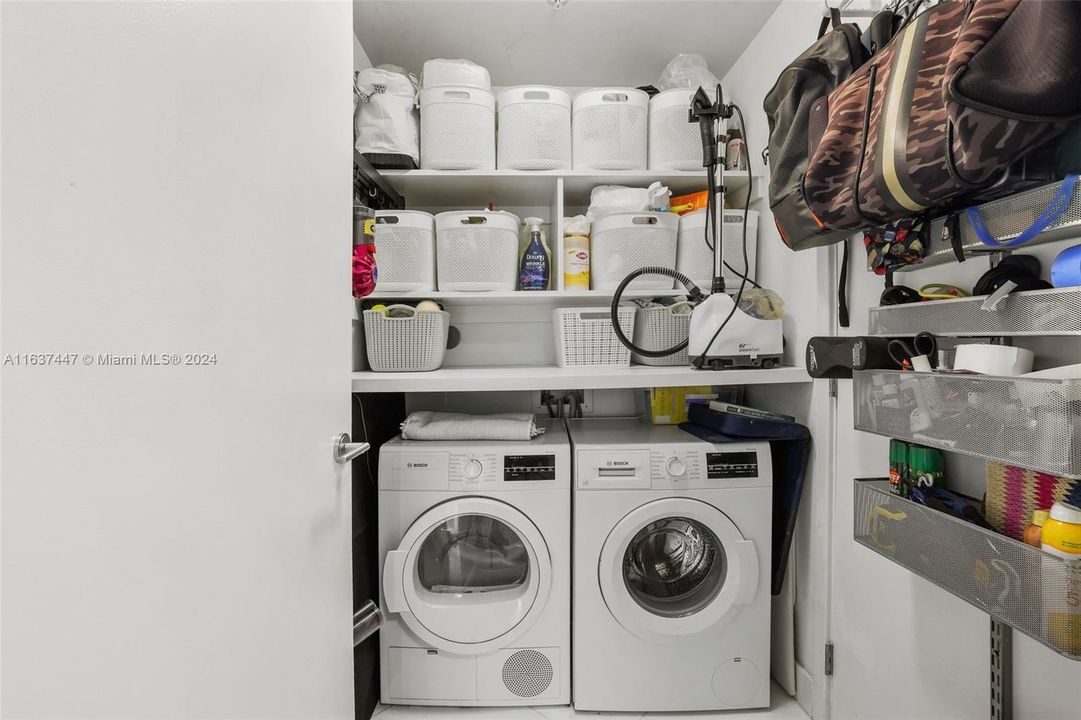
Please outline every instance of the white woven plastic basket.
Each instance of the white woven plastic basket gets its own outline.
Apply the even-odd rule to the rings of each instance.
[[[495,117],[495,97],[490,91],[467,87],[437,87],[420,90],[421,167],[425,169],[457,170],[494,169],[496,156]]]
[[[690,103],[695,91],[684,89],[672,89],[660,93],[651,98],[649,105],[649,141],[648,146],[649,170],[701,170],[703,160],[699,126],[688,121]]]
[[[438,286],[440,290],[465,291],[488,291],[515,290],[518,267],[518,240],[519,220],[517,216],[503,211],[450,211],[435,216],[438,272]]]
[[[658,351],[670,348],[688,339],[691,305],[687,303],[678,303],[667,307],[638,308],[636,312],[633,339],[634,345],[646,350]],[[674,354],[662,357],[648,357],[635,354],[632,357],[634,363],[652,366],[670,366],[689,365],[688,351],[684,349]]]
[[[498,96],[498,125],[497,166],[501,169],[536,170],[570,169],[571,165],[571,103],[569,94],[562,89],[543,86],[521,86],[504,89]]]
[[[579,92],[573,99],[573,164],[575,169],[620,170],[641,170],[646,168],[648,135],[648,95],[642,91],[630,88],[601,88]]]
[[[411,317],[397,318],[387,317],[383,312],[368,310],[363,312],[365,339],[368,360],[372,370],[380,372],[411,371],[430,371],[438,369],[442,364],[446,350],[449,328],[450,314],[444,311],[436,312],[419,312]]]
[[[706,209],[681,216],[679,224],[676,270],[686,275],[704,291],[709,292],[712,284],[713,266],[713,252],[706,243],[704,237]],[[742,274],[745,270],[743,255],[742,232],[743,209],[726,209],[723,213],[723,259],[733,269],[722,268],[727,292],[736,293],[742,279],[733,270]],[[746,232],[749,269],[749,278],[754,279],[756,271],[758,211],[748,211]]]
[[[410,292],[415,291],[434,291],[436,287],[436,269],[434,219],[430,213],[405,210],[376,210],[376,223],[374,229],[377,270],[377,290],[382,291]]]
[[[675,267],[679,216],[666,212],[641,212],[637,213],[618,213],[602,216],[593,222],[591,237],[591,282],[594,290],[613,291],[630,272],[648,266]],[[671,290],[675,281],[671,277],[660,275],[643,275],[631,282],[627,289],[636,290]]]
[[[610,308],[592,307],[588,308],[560,308],[553,311],[553,324],[556,364],[560,367],[618,366],[630,367],[630,351],[618,339],[613,328]],[[621,329],[629,338],[633,334],[635,318],[634,307],[620,307],[618,314]]]

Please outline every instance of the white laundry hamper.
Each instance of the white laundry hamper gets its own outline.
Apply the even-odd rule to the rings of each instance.
[[[504,211],[451,211],[435,215],[438,290],[465,291],[489,291],[514,290],[516,286],[518,265],[519,217]]]
[[[498,124],[497,165],[500,169],[541,170],[569,169],[571,165],[571,102],[569,94],[562,89],[543,86],[518,86],[503,90],[498,97]]]
[[[656,351],[666,350],[688,339],[692,305],[686,301],[667,306],[637,308],[633,336],[633,345],[645,350]],[[689,366],[688,352],[685,346],[680,352],[660,357],[650,357],[637,354],[631,355],[634,363],[651,366]]]
[[[430,213],[412,210],[380,210],[375,213],[374,235],[376,251],[377,280],[376,287],[378,291],[412,292],[419,291],[434,291],[436,287],[435,219]]]
[[[591,282],[593,290],[614,291],[625,277],[634,270],[648,266],[675,267],[679,216],[668,212],[625,212],[605,215],[592,222],[591,241]],[[673,277],[651,274],[638,277],[629,284],[629,290],[672,290],[674,282]]]
[[[442,365],[448,340],[450,316],[448,312],[418,312],[410,317],[389,317],[381,311],[365,310],[363,315],[366,351],[371,370],[378,372],[429,371],[437,369]]]
[[[619,341],[615,334],[610,307],[590,307],[586,308],[560,308],[553,310],[553,327],[556,364],[560,367],[602,367],[607,366],[630,367],[630,350]],[[628,338],[634,333],[635,309],[630,306],[621,306],[618,310],[618,317],[621,329]]]
[[[676,269],[687,276],[705,292],[709,292],[712,284],[713,266],[713,253],[707,245],[704,238],[706,209],[683,215],[680,219]],[[725,209],[723,213],[723,259],[732,268],[724,267],[723,272],[727,293],[737,292],[741,279],[739,275],[745,272],[743,256],[742,231],[743,210]],[[758,212],[751,209],[748,213],[746,231],[749,272],[748,277],[754,280],[756,269]]]
[[[650,170],[667,170],[690,171],[703,169],[703,154],[698,123],[688,122],[690,103],[695,91],[680,88],[663,91],[651,98],[649,104],[649,131],[648,164]]]
[[[573,99],[573,165],[575,169],[618,170],[646,170],[648,134],[648,95],[643,91],[631,88],[600,88],[580,92]]]
[[[478,170],[495,168],[496,129],[495,98],[491,91],[470,87],[443,86],[420,90],[421,168],[426,169],[453,170]]]

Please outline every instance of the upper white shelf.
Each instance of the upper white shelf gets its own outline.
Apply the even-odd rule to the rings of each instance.
[[[740,385],[806,383],[811,381],[805,369],[790,367],[767,369],[694,370],[688,367],[657,367],[633,365],[621,368],[573,368],[517,366],[509,367],[448,367],[429,372],[354,372],[352,376],[352,392],[438,392],[542,390],[549,389],[624,389],[705,385]]]
[[[427,299],[436,300],[444,304],[467,305],[488,305],[545,304],[566,306],[578,303],[593,305],[600,303],[606,304],[610,302],[614,292],[598,290],[581,290],[566,289],[543,291],[501,291],[479,292],[446,291],[412,292],[377,291],[361,300],[383,300],[416,301]],[[686,290],[625,290],[623,298],[674,296],[686,294]]]
[[[662,182],[676,195],[705,190],[706,182],[705,171],[617,171],[573,170],[539,171],[503,170],[458,171],[420,170],[380,170],[381,174],[404,197],[409,207],[484,207],[490,202],[499,207],[551,205],[555,196],[557,179],[563,178],[563,203],[568,208],[587,207],[591,190],[598,185],[611,184],[644,187],[656,181]],[[746,171],[725,171],[725,185],[734,200],[741,200],[748,186]],[[754,185],[759,185],[760,176],[754,176]]]

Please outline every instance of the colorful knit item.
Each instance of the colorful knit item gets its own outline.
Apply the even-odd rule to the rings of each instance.
[[[1069,480],[1044,473],[996,463],[988,462],[986,468],[985,518],[996,531],[1021,541],[1025,528],[1030,524],[1033,510],[1050,508],[1055,501],[1065,501],[1077,505],[1081,502],[1081,481]]]

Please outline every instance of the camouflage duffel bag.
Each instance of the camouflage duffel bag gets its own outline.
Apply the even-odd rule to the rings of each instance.
[[[938,208],[956,205],[1001,181],[1012,163],[1065,132],[1081,115],[1081,3],[1077,0],[944,0],[919,15],[896,35],[890,43],[816,106],[809,127],[819,136],[804,179],[804,192],[810,210],[828,229],[851,230],[884,225],[906,217],[933,213]]]

